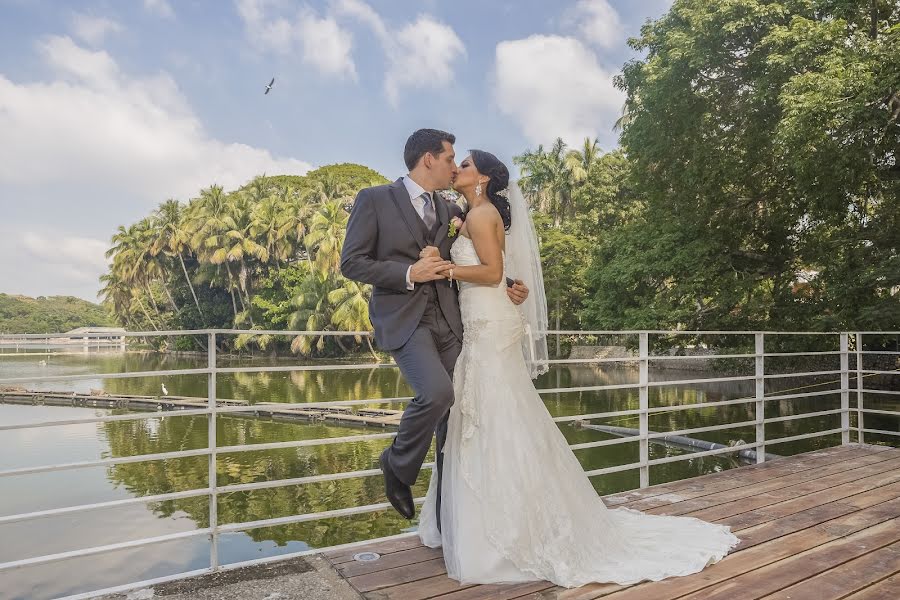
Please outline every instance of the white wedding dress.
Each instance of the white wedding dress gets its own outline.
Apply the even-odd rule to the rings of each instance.
[[[695,573],[724,557],[740,540],[726,527],[691,518],[651,515],[624,508],[608,509],[600,499],[533,385],[520,343],[525,330],[520,310],[507,297],[504,283],[494,286],[461,283],[460,304],[465,337],[454,375],[455,401],[450,414],[444,461],[441,533],[436,526],[436,474],[432,478],[420,518],[418,533],[425,546],[442,547],[448,575],[464,584],[546,580],[565,587],[576,587],[592,582],[633,583]],[[450,250],[455,265],[480,264],[472,241],[461,235]]]

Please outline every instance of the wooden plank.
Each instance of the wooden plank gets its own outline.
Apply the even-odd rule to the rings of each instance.
[[[893,483],[900,480],[900,459],[875,464],[796,485],[791,485],[778,490],[757,494],[704,508],[698,510],[682,511],[683,506],[673,508],[672,512],[658,510],[646,511],[657,514],[689,514],[694,517],[705,520],[718,520],[765,507],[769,507],[793,500],[801,500],[809,495],[827,494],[836,499],[862,492]]]
[[[839,565],[821,574],[764,597],[764,600],[840,600],[850,594],[883,580],[886,576],[900,571],[900,541]],[[896,588],[895,597],[900,596],[900,588]]]
[[[628,502],[620,505],[642,511],[727,490],[760,484],[791,476],[800,477],[804,474],[813,475],[827,466],[865,457],[875,457],[881,453],[858,448],[847,448],[840,451],[827,454],[823,452],[812,457],[783,459],[769,463],[773,466],[768,469],[755,469],[751,466],[738,468],[718,474],[718,478],[705,476],[683,480],[674,486],[666,484],[664,494],[653,493],[651,497]]]
[[[349,549],[342,549],[329,552],[323,555],[333,564],[336,565],[353,560],[353,556],[359,553],[366,552],[376,552],[383,555],[399,551],[423,546],[418,535],[405,537],[362,545]]]
[[[552,583],[540,581],[514,584],[493,584],[477,586],[442,596],[440,600],[508,600],[521,597],[554,587]]]
[[[683,600],[756,600],[774,592],[822,573],[842,563],[896,542],[900,537],[900,518],[894,518],[890,520],[837,540],[803,551],[783,543],[791,553],[790,557],[738,576],[685,596]]]
[[[672,600],[715,584],[728,581],[754,570],[790,557],[799,552],[817,547],[896,519],[900,506],[900,500],[893,500],[834,520],[822,525],[806,529],[745,549],[741,547],[721,561],[708,567],[701,572],[690,576],[666,579],[658,582],[648,582],[633,586],[609,596],[610,600]]]
[[[849,457],[833,463],[825,464],[797,473],[790,473],[772,478],[746,486],[741,486],[715,492],[705,496],[699,496],[686,500],[686,502],[695,502],[698,507],[703,507],[703,500],[718,499],[730,500],[783,488],[811,481],[828,476],[835,476],[856,469],[899,459],[900,455],[895,457],[887,453],[876,453],[853,457]]]
[[[845,600],[896,600],[898,594],[897,591],[900,587],[900,574],[896,574],[846,598]]]
[[[746,528],[734,527],[733,531],[738,534],[742,541],[740,548],[745,549],[794,532],[821,524],[891,501],[896,501],[900,496],[900,483],[860,494],[839,502],[830,502]],[[896,508],[900,512],[900,503]]]
[[[361,575],[413,564],[442,557],[441,549],[422,546],[417,548],[403,550],[385,555],[375,561],[367,562],[350,561],[338,566],[337,570],[344,578],[350,578]]]
[[[423,600],[440,596],[476,586],[473,584],[463,585],[443,574],[421,580],[403,584],[387,588],[367,594],[368,598],[380,600]]]
[[[364,593],[382,589],[391,586],[425,579],[446,573],[443,557],[431,560],[362,575],[347,580],[358,592]]]
[[[900,458],[883,460],[876,454],[812,470],[808,473],[786,475],[763,483],[725,490],[646,510],[638,509],[653,514],[661,514],[676,515],[689,513],[700,518],[710,520],[732,515],[737,513],[719,514],[715,508],[706,514],[701,509],[709,509],[741,500],[741,506],[746,506],[750,510],[788,498],[808,493],[896,468],[900,463]]]
[[[832,503],[845,507],[849,510],[856,510],[870,506],[875,503],[886,501],[900,496],[900,483],[895,482],[858,493],[838,493],[834,495],[827,493],[813,494],[718,520],[717,522],[728,525],[735,529],[747,529],[783,517],[796,514],[805,514],[818,509]],[[849,485],[844,489],[851,490]]]

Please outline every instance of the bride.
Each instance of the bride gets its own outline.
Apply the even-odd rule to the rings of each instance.
[[[437,487],[434,474],[422,510],[418,533],[425,546],[442,547],[448,575],[464,584],[546,580],[569,588],[593,582],[633,583],[695,573],[724,557],[740,540],[726,527],[691,518],[651,515],[625,508],[608,509],[599,497],[530,380],[547,370],[546,307],[537,241],[525,201],[515,185],[505,195],[510,175],[505,165],[489,152],[474,150],[461,164],[453,187],[468,200],[469,211],[451,251],[454,267],[447,276],[459,282],[459,299],[464,329],[463,347],[454,372],[455,403],[450,414],[444,455],[440,529],[435,511]],[[524,279],[532,294],[520,308],[509,302],[505,289],[506,271]]]

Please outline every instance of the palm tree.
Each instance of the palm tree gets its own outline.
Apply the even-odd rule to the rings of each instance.
[[[323,203],[312,218],[309,231],[304,240],[308,248],[315,248],[315,264],[321,272],[338,275],[340,267],[340,254],[344,239],[346,227],[349,215],[345,209],[343,199],[332,199]]]
[[[178,200],[170,199],[160,204],[154,215],[157,232],[157,238],[152,250],[154,254],[163,252],[171,256],[177,256],[178,260],[196,306],[199,315],[203,320],[203,313],[185,264],[183,254],[190,249],[188,244],[189,232],[184,216],[184,211]]]
[[[343,285],[331,291],[328,295],[328,299],[334,310],[331,317],[331,323],[343,330],[350,331],[372,331],[373,329],[368,312],[368,304],[370,293],[370,287],[351,280],[343,279]],[[371,336],[366,336],[366,342],[372,355],[377,361],[379,357],[372,346]],[[361,343],[361,336],[355,336],[356,342]]]
[[[328,274],[318,271],[312,271],[308,277],[302,283],[298,294],[291,303],[298,309],[289,317],[289,327],[296,330],[317,331],[322,331],[326,330],[331,319],[331,309],[327,295],[333,290],[333,283]],[[310,336],[298,335],[293,340],[291,344],[291,350],[297,353],[308,355],[314,346],[320,351],[325,348],[325,336],[320,335],[314,339]]]
[[[265,248],[266,254],[277,263],[287,262],[293,254],[293,245],[288,236],[288,232],[283,226],[285,218],[277,197],[267,197],[253,207],[251,214],[250,235],[255,239],[256,243]]]
[[[312,214],[317,210],[318,206],[313,196],[306,193],[300,194],[289,185],[279,189],[277,196],[277,204],[281,217],[278,235],[291,243],[300,246],[303,252],[303,256],[312,267],[312,258],[304,241],[306,235],[308,231],[308,222]]]
[[[520,185],[524,194],[534,208],[552,216],[554,227],[559,227],[567,214],[571,212],[571,194],[574,183],[570,167],[567,163],[566,143],[559,137],[548,152],[541,146],[534,152],[528,151],[513,160],[521,168],[522,174]]]
[[[591,166],[600,158],[602,152],[597,139],[585,138],[581,150],[569,150],[565,157],[565,162],[571,174],[572,180],[576,184],[582,182],[586,179]]]

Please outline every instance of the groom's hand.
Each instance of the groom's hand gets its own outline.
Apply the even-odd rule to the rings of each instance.
[[[512,286],[507,286],[507,295],[514,304],[519,305],[523,303],[527,298],[529,294],[529,290],[522,280],[517,279]]]
[[[420,283],[445,279],[445,272],[449,270],[453,266],[451,262],[440,258],[440,257],[429,256],[419,260],[411,266],[410,273],[410,281],[414,283]]]

